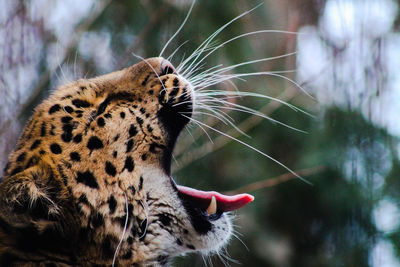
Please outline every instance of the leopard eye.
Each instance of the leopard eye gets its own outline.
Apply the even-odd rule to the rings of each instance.
[[[162,72],[160,76],[166,75],[169,74],[173,74],[175,73],[175,69],[172,65],[168,64],[167,65],[163,67]]]

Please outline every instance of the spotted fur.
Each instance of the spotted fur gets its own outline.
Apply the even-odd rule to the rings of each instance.
[[[231,230],[230,220],[223,213],[211,218],[193,205],[179,193],[170,175],[171,157],[174,145],[179,134],[189,120],[178,113],[191,112],[193,98],[191,85],[175,72],[169,62],[161,58],[151,58],[123,70],[92,79],[83,79],[60,87],[38,106],[26,126],[14,152],[10,156],[0,187],[0,266],[111,266],[118,244],[122,240],[115,262],[120,265],[151,266],[166,266],[172,256],[192,251],[217,251],[229,238]],[[182,103],[174,107],[174,103]]]

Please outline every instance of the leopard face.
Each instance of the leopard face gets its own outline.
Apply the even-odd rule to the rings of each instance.
[[[120,265],[167,265],[170,257],[192,251],[215,252],[227,242],[231,234],[231,223],[224,209],[216,209],[209,215],[207,201],[195,196],[197,191],[177,186],[170,174],[172,152],[179,133],[188,122],[193,110],[194,93],[191,85],[175,71],[171,63],[162,58],[150,58],[126,69],[92,79],[78,81],[59,87],[51,96],[38,106],[24,130],[15,150],[10,156],[0,188],[0,265],[14,263],[44,262],[69,265],[112,264],[114,258]]]

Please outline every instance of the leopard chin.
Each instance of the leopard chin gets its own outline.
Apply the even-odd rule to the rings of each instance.
[[[191,118],[195,104],[196,93],[191,84],[177,72],[170,62],[160,57],[147,59],[123,70],[90,79],[83,79],[61,86],[37,107],[24,129],[15,149],[11,154],[0,187],[0,266],[41,266],[46,263],[61,266],[121,265],[166,266],[172,256],[198,251],[205,253],[217,251],[228,242],[232,232],[232,227],[228,212],[240,208],[253,200],[252,196],[245,194],[227,196],[213,191],[207,192],[177,185],[171,175],[171,163],[172,153],[179,134]]]

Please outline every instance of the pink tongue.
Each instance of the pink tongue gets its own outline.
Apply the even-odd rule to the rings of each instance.
[[[179,192],[194,199],[207,202],[207,207],[211,200],[212,196],[216,197],[217,205],[217,209],[223,212],[235,210],[240,208],[254,200],[254,196],[247,194],[238,194],[233,196],[229,196],[213,191],[203,191],[184,186],[177,185]]]

